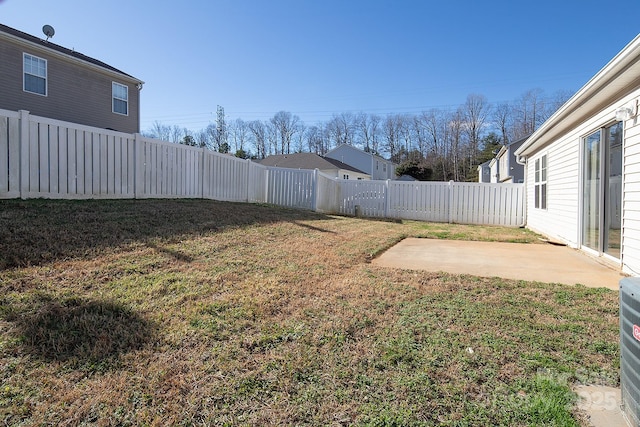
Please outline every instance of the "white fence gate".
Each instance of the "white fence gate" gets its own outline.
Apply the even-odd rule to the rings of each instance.
[[[253,162],[199,148],[175,144],[144,137],[139,134],[127,134],[34,116],[25,111],[15,112],[0,109],[0,198],[61,198],[65,199],[98,198],[205,198],[226,201],[264,203],[337,214],[443,222],[519,226],[525,222],[524,184],[499,184],[346,180],[329,177],[317,171],[266,167]]]
[[[333,198],[337,199],[337,209],[326,208],[330,205],[318,204],[318,210],[349,215],[360,215],[368,217],[389,218],[441,222],[513,226],[523,226],[525,221],[525,211],[524,184],[496,184],[474,183],[438,182],[363,181],[334,180],[334,185],[338,187]]]

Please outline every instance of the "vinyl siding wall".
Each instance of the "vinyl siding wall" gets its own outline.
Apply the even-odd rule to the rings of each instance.
[[[353,167],[371,175],[371,179],[378,180],[395,179],[395,172],[392,163],[383,159],[371,155],[356,148],[343,145],[330,151],[326,156],[333,159],[338,160]],[[376,168],[376,162],[379,162],[377,170]],[[386,171],[382,164],[386,164]]]
[[[508,159],[509,151],[507,150],[498,160],[499,165],[498,166],[498,170],[500,171],[498,179],[499,182],[506,182],[510,177],[510,171]],[[508,181],[511,182],[513,181]]]
[[[637,117],[626,121],[624,125],[625,138],[623,152],[623,194],[622,227],[623,231],[622,252],[623,271],[636,276],[640,275],[640,121]],[[629,99],[640,98],[640,90],[636,90]]]
[[[139,132],[139,91],[131,80],[124,75],[120,78],[118,74],[107,71],[101,72],[99,68],[87,66],[72,60],[66,60],[59,56],[38,47],[24,46],[5,39],[0,40],[0,108],[14,111],[26,110],[35,115],[91,126],[111,129],[128,133]],[[47,97],[23,91],[23,52],[47,60]],[[114,81],[128,87],[128,116],[112,113],[112,85]]]
[[[640,96],[640,89],[613,104],[528,158],[526,170],[527,194],[527,224],[528,228],[576,248],[581,247],[581,207],[582,199],[581,174],[582,156],[581,145],[584,137],[604,126],[615,122],[615,112],[616,108]],[[622,250],[622,267],[625,272],[640,275],[640,117],[629,119],[624,124],[623,167]],[[547,155],[547,210],[535,209],[535,161],[545,154]]]
[[[527,223],[529,228],[553,238],[567,243],[573,247],[577,246],[578,236],[577,232],[578,228],[579,208],[578,188],[579,178],[579,146],[578,137],[571,135],[555,143],[538,153],[529,160],[527,167],[527,198],[528,214]],[[535,209],[535,161],[540,159],[543,155],[547,155],[547,209]]]

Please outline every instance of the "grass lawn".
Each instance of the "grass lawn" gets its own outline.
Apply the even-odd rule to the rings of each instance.
[[[356,219],[262,206],[197,200],[59,201],[10,201],[0,201],[0,425],[219,425],[500,426],[581,425],[582,416],[574,411],[570,386],[577,382],[619,384],[618,295],[615,291],[448,274],[386,269],[369,264],[370,259],[405,236],[528,242],[535,244],[539,237],[522,229]]]

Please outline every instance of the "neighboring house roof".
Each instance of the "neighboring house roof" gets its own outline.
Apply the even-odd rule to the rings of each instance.
[[[640,87],[640,35],[638,35],[602,69],[535,131],[529,138],[515,153],[519,157],[527,157],[550,143],[568,130],[573,128],[599,112],[609,107],[613,108],[620,107],[611,103]]]
[[[326,153],[329,154],[336,150],[341,149],[344,147],[346,147],[352,150],[371,156],[380,161],[382,161],[393,164],[393,162],[382,157],[376,154],[369,152],[363,150],[351,145],[342,143],[344,144],[339,145],[331,150],[330,150]]]
[[[277,155],[271,155],[260,161],[260,164],[267,166],[302,169],[317,169],[321,170],[336,169],[342,169],[367,175],[366,173],[342,162],[331,158],[323,157],[313,153],[293,153],[295,154]]]
[[[96,59],[90,57],[78,52],[39,38],[2,24],[0,24],[0,33],[4,33],[12,37],[28,43],[34,44],[42,48],[52,50],[56,52],[81,61],[130,78],[141,84],[144,82],[114,67]]]
[[[490,167],[490,164],[493,159],[489,160],[488,160],[482,163],[477,166],[477,170],[479,170],[483,168]]]
[[[499,158],[503,156],[506,152],[511,151],[512,155],[513,154],[515,149],[516,150],[531,136],[529,135],[525,136],[512,142],[506,145],[502,145],[499,151],[496,155],[495,158]]]

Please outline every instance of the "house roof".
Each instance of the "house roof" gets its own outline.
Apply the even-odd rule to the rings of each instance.
[[[514,153],[519,157],[527,157],[549,144],[561,135],[606,108],[611,108],[612,112],[619,106],[612,104],[640,87],[640,35],[638,35],[619,53],[533,133],[526,142]]]
[[[489,167],[492,160],[493,159],[491,159],[482,163],[477,166],[477,170],[479,170],[485,167]]]
[[[271,155],[260,161],[260,164],[267,166],[301,169],[317,169],[321,170],[338,169],[346,170],[367,175],[366,173],[342,162],[331,158],[323,157],[313,153],[294,153],[296,154],[276,155]]]
[[[345,147],[352,150],[360,152],[373,157],[379,160],[391,163],[393,164],[394,163],[376,154],[371,153],[358,148],[348,144],[343,143],[332,149],[328,151],[327,155],[328,154],[332,152],[342,148],[343,147]]]
[[[27,43],[36,45],[42,48],[54,51],[58,53],[104,69],[130,78],[140,83],[144,83],[142,81],[110,65],[91,57],[48,41],[39,38],[2,24],[0,24],[0,37],[3,33],[13,38],[18,39]]]
[[[519,148],[527,139],[531,135],[527,135],[527,136],[521,138],[502,146],[501,147],[499,151],[495,156],[495,158],[499,158],[503,156],[507,151]],[[513,155],[513,150],[512,153]]]

